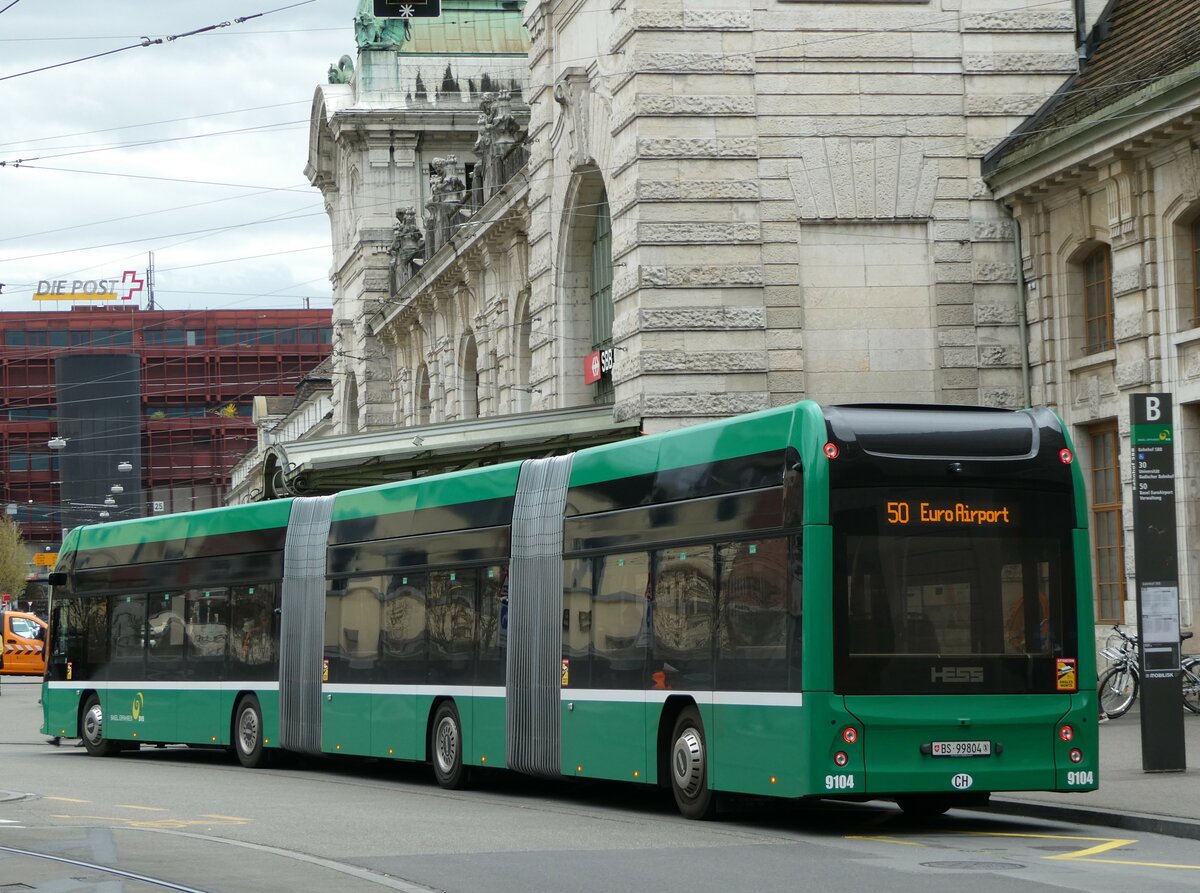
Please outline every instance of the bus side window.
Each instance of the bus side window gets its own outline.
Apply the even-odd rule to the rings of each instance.
[[[718,690],[748,690],[769,691],[786,690],[788,678],[787,659],[787,635],[791,597],[787,538],[776,538],[726,544],[720,547],[719,614],[717,630],[717,659],[716,680]]]
[[[501,685],[505,682],[506,666],[508,588],[507,566],[490,566],[480,569],[479,641],[479,647],[475,681],[479,685]]]
[[[564,560],[563,603],[568,620],[562,634],[563,658],[566,664],[567,688],[587,688],[591,683],[591,640],[593,625],[593,558]]]

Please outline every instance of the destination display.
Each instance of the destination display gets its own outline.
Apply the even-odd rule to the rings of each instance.
[[[937,526],[963,526],[1006,527],[1017,524],[1017,512],[1015,507],[1004,503],[975,503],[960,501],[940,500],[906,499],[902,500],[887,500],[884,505],[884,517],[888,525]]]

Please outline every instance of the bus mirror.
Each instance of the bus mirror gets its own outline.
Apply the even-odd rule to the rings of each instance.
[[[67,576],[65,573],[57,572],[48,573],[47,582],[52,586],[59,586],[67,584]]]

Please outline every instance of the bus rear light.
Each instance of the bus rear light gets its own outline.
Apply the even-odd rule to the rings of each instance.
[[[854,744],[857,740],[858,734],[856,728],[851,726],[844,729],[842,735],[844,741],[849,744]]]
[[[1074,736],[1073,728],[1069,725],[1064,725],[1059,730],[1059,736],[1062,741],[1067,742],[1071,741]]]
[[[1077,748],[1073,748],[1069,753],[1069,758],[1072,763],[1080,763],[1083,758],[1082,751]]]
[[[846,752],[840,751],[834,754],[834,762],[839,768],[844,767],[848,764],[849,758]]]
[[[840,450],[836,444],[831,442],[827,442],[824,447],[824,454],[829,459],[835,459],[840,455]]]
[[[1059,451],[1059,457],[1062,463],[1069,466],[1073,460],[1073,455],[1070,449],[1064,448]]]

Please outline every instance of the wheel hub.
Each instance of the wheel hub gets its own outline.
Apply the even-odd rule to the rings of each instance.
[[[242,712],[239,723],[239,743],[244,753],[251,754],[257,745],[258,739],[258,721],[255,712],[249,708]]]
[[[435,756],[439,769],[444,775],[454,770],[457,759],[458,737],[456,725],[451,717],[447,716],[442,719],[437,728],[435,736]]]
[[[100,744],[102,739],[103,712],[99,704],[94,704],[87,712],[84,718],[84,734],[86,738],[91,744],[96,745]]]
[[[704,756],[703,743],[696,729],[688,728],[676,740],[672,753],[672,770],[674,782],[679,790],[688,797],[694,797],[701,789],[704,775]]]

